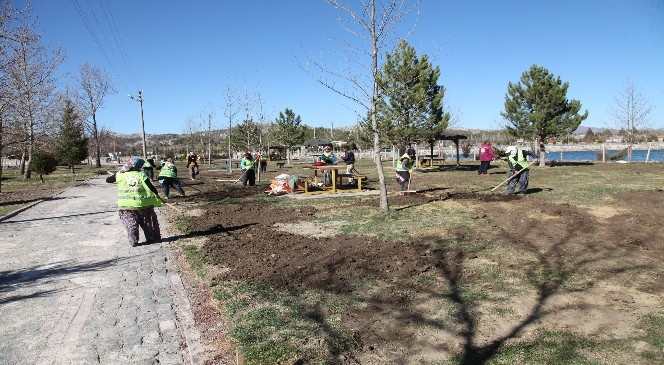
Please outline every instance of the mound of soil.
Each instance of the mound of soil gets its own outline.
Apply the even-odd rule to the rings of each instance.
[[[353,284],[373,278],[391,277],[395,279],[411,277],[423,268],[421,260],[426,248],[415,244],[400,242],[387,242],[367,239],[362,237],[340,237],[315,239],[278,231],[263,226],[258,228],[251,227],[245,232],[234,232],[232,236],[219,236],[209,241],[203,248],[209,260],[216,264],[231,268],[224,278],[245,280],[268,283],[276,288],[296,289],[313,288],[320,289],[335,293],[348,293],[354,289]]]
[[[352,283],[376,277],[398,278],[411,276],[427,266],[422,262],[426,246],[404,242],[387,242],[364,237],[346,236],[327,237],[318,239],[275,230],[274,224],[314,219],[315,209],[310,207],[288,209],[248,204],[236,205],[225,204],[208,210],[204,216],[197,219],[194,230],[202,230],[221,224],[230,234],[211,236],[203,247],[203,252],[211,263],[230,268],[226,274],[225,279],[238,279],[268,283],[277,288],[318,288],[338,293],[352,291]]]

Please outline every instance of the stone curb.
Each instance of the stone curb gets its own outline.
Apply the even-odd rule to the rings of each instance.
[[[74,188],[86,183],[90,180],[97,177],[95,177],[81,181],[58,192],[47,198],[43,198],[16,209],[0,217],[0,223],[17,215],[24,211],[29,209],[44,201],[52,199],[72,188]]]
[[[0,222],[2,222],[15,216],[24,211],[29,209],[38,204],[49,198],[45,198],[47,199],[38,199],[38,200],[21,207],[18,208],[2,216],[0,216]]]

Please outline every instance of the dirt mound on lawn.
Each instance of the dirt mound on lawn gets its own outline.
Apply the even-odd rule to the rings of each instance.
[[[316,239],[277,230],[273,225],[280,223],[314,220],[315,209],[310,207],[288,209],[249,204],[233,205],[224,204],[207,210],[205,215],[196,219],[193,231],[205,230],[221,224],[229,234],[211,235],[202,249],[209,262],[231,269],[225,275],[224,279],[237,279],[268,283],[279,288],[318,288],[338,293],[353,291],[352,283],[359,280],[382,277],[394,280],[410,277],[420,271],[427,269],[427,248],[422,245],[406,242],[389,242],[357,236],[339,236]]]

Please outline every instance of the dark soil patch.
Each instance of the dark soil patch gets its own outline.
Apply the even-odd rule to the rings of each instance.
[[[454,199],[461,200],[477,200],[487,202],[505,202],[517,200],[521,198],[520,196],[516,195],[510,195],[498,193],[489,193],[467,192],[446,192],[440,196],[440,200]]]

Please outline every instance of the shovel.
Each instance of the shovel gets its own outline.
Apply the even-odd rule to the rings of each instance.
[[[501,186],[508,182],[514,178],[518,176],[524,171],[537,162],[538,161],[533,161],[529,163],[527,167],[518,171],[514,174],[512,175],[490,190],[492,192],[494,191]]]

